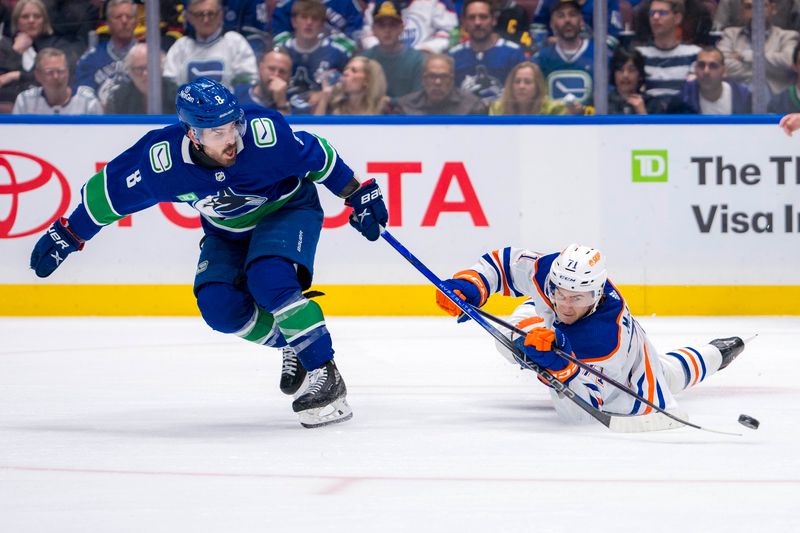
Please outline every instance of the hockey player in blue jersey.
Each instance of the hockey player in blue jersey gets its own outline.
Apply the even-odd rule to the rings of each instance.
[[[82,189],[82,201],[68,218],[57,219],[35,246],[29,264],[39,278],[49,276],[70,253],[83,249],[86,242],[108,224],[160,202],[186,202],[200,212],[204,233],[194,286],[198,307],[206,323],[217,331],[234,334],[251,342],[284,349],[281,390],[288,394],[299,393],[292,406],[304,427],[314,427],[347,420],[353,415],[346,401],[346,387],[333,360],[334,349],[320,306],[302,294],[311,285],[315,251],[324,218],[315,184],[322,184],[354,210],[349,223],[370,240],[376,240],[388,217],[379,186],[372,180],[361,184],[327,140],[302,131],[293,132],[280,114],[260,107],[240,107],[235,97],[222,84],[204,77],[179,87],[176,103],[180,123],[149,132],[89,180]],[[308,387],[299,390],[308,370]]]
[[[662,409],[675,410],[677,405],[672,395],[704,380],[726,366],[743,351],[744,343],[740,337],[716,339],[705,345],[682,348],[662,354],[653,345],[640,325],[630,313],[626,301],[607,275],[605,259],[597,249],[572,243],[560,253],[543,254],[509,247],[486,253],[476,265],[457,274],[444,283],[473,306],[483,306],[493,292],[516,297],[529,297],[515,311],[509,322],[528,332],[526,337],[512,336],[515,343],[528,359],[545,368],[579,396],[601,411],[629,415],[644,415],[654,411],[651,407],[594,376],[554,352],[554,347],[569,353],[631,389]],[[551,389],[552,398],[558,415],[563,419],[574,422],[592,419],[574,403],[560,397]],[[438,290],[435,301],[444,310],[454,316],[460,315],[460,309]],[[500,352],[512,362],[516,362],[506,348],[498,345]]]

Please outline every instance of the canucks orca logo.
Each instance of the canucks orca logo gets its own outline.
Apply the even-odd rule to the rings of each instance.
[[[268,200],[264,197],[252,195],[243,195],[237,194],[230,188],[226,188],[214,195],[203,198],[194,203],[193,207],[205,215],[215,217],[222,217],[226,218],[237,217],[251,212],[257,209]]]
[[[491,76],[488,71],[485,65],[477,65],[475,75],[467,75],[462,82],[461,87],[462,90],[469,92],[482,99],[490,101],[497,99],[502,92],[502,83],[498,79]]]

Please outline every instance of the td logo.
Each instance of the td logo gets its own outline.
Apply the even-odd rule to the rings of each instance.
[[[631,159],[632,167],[632,182],[668,182],[668,150],[633,150]]]

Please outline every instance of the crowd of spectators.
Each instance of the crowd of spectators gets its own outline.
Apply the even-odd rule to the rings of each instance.
[[[256,104],[294,115],[582,115],[595,113],[595,59],[604,56],[608,59],[608,114],[750,114],[755,100],[768,103],[768,113],[800,112],[800,0],[160,0],[161,72],[148,72],[144,0],[0,0],[0,113],[73,114],[145,114],[150,76],[160,77],[163,113],[173,113],[176,86],[203,75],[220,81],[236,93],[242,103]],[[765,83],[754,83],[753,2],[763,2]],[[592,28],[596,1],[606,4],[606,42],[594,42]]]

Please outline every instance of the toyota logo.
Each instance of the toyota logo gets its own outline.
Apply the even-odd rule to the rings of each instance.
[[[39,157],[27,153],[8,150],[0,150],[0,238],[17,238],[39,233],[48,227],[55,220],[66,213],[71,197],[69,185],[63,173],[50,163]],[[51,213],[45,213],[35,210],[20,210],[20,199],[23,195],[27,197],[38,194],[41,201],[27,205],[58,205]]]

